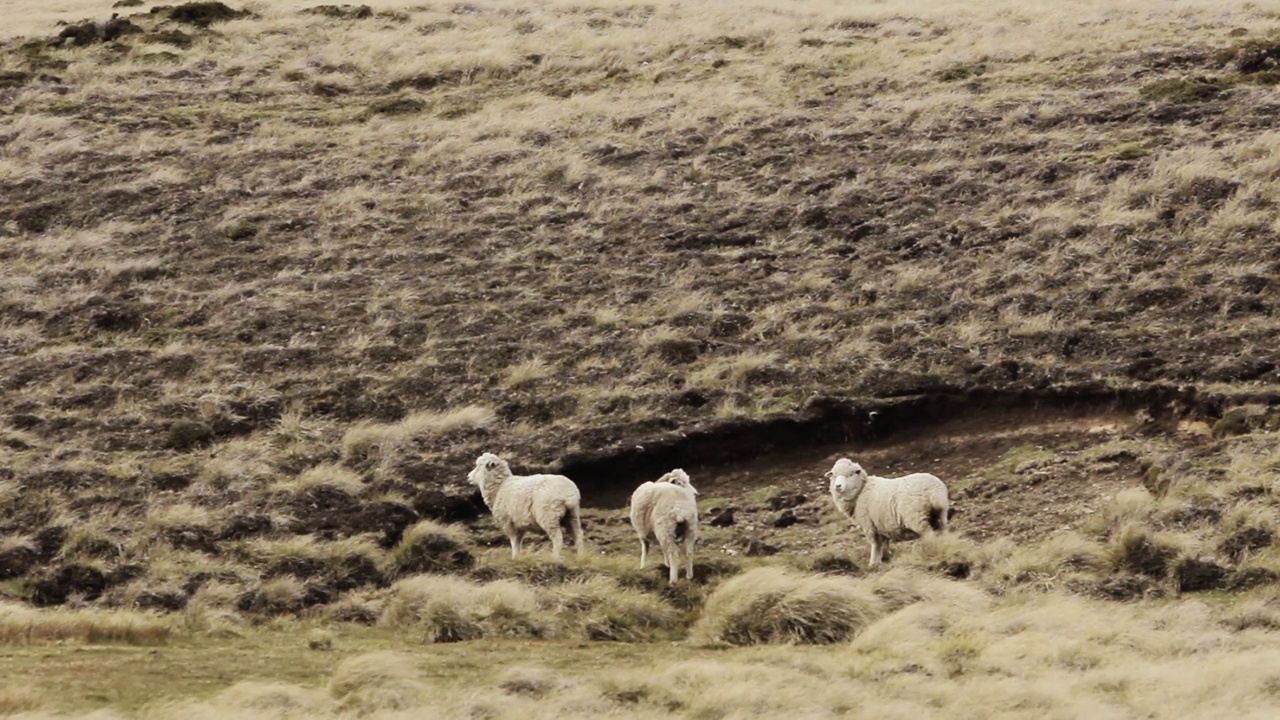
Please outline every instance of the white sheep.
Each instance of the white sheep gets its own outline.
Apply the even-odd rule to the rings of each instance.
[[[542,531],[551,539],[553,557],[560,561],[566,529],[571,533],[579,557],[584,554],[584,543],[580,515],[580,493],[578,487],[564,475],[544,474],[525,476],[514,476],[507,462],[492,453],[484,453],[475,461],[475,467],[468,475],[468,480],[479,487],[483,500],[491,511],[496,522],[504,531],[510,540],[513,560],[517,557],[525,534],[531,531]]]
[[[686,577],[692,581],[694,548],[698,538],[698,512],[696,500],[697,491],[692,485],[687,473],[681,469],[676,469],[651,482],[645,482],[636,489],[630,499],[630,520],[640,540],[640,569],[646,565],[650,537],[656,537],[669,571],[669,582],[674,583],[678,580],[682,558],[686,568]]]
[[[941,532],[946,529],[951,510],[947,489],[940,479],[929,473],[915,473],[897,478],[869,477],[861,466],[842,457],[826,475],[830,480],[830,492],[838,510],[859,526],[870,544],[870,565],[875,566],[881,562],[891,540],[915,539],[931,532]]]

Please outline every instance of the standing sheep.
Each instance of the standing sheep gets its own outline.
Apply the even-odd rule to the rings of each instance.
[[[914,539],[931,532],[941,532],[946,529],[951,510],[947,489],[940,479],[928,473],[915,473],[897,478],[869,477],[861,466],[842,457],[826,475],[830,480],[830,492],[838,510],[859,526],[870,544],[870,566],[881,563],[890,541]]]
[[[571,532],[578,557],[584,554],[584,543],[580,517],[580,492],[576,485],[564,475],[544,474],[514,477],[507,462],[492,453],[484,453],[476,460],[475,467],[468,475],[468,480],[479,487],[483,500],[491,511],[498,526],[502,528],[510,540],[513,559],[517,558],[525,532],[541,530],[551,539],[553,559],[561,560],[565,530]]]
[[[691,484],[689,477],[682,469],[675,469],[652,482],[645,482],[634,491],[630,501],[630,520],[639,537],[641,551],[640,568],[645,568],[650,537],[656,537],[669,571],[669,582],[674,584],[678,579],[682,556],[686,567],[686,577],[692,581],[694,548],[698,537],[698,512],[696,500],[697,491]]]

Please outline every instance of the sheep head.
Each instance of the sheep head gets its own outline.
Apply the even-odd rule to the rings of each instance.
[[[468,475],[468,480],[472,483],[483,488],[487,482],[504,480],[512,474],[507,462],[495,454],[486,452],[479,456],[475,462],[475,467]]]
[[[830,490],[833,496],[848,498],[856,497],[860,493],[866,482],[868,476],[860,465],[846,458],[841,458],[826,475],[830,478]]]
[[[698,491],[692,485],[689,475],[682,469],[675,469],[660,477],[656,482],[661,483],[665,482],[687,488],[697,495]]]

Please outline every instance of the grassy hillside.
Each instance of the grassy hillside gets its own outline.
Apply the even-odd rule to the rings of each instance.
[[[152,713],[317,715],[433,706],[458,716],[762,715],[785,700],[818,717],[847,713],[869,693],[892,713],[974,712],[970,691],[1011,717],[1073,704],[1076,713],[1213,713],[1215,682],[1236,682],[1242,717],[1274,698],[1276,527],[1275,410],[1259,402],[1280,385],[1275,278],[1280,267],[1280,133],[1273,129],[1280,73],[1280,2],[923,2],[573,3],[518,0],[343,6],[283,2],[179,4],[16,0],[0,33],[0,636],[12,681],[0,710],[137,709],[159,698],[196,698]],[[495,450],[524,470],[804,409],[818,396],[858,402],[949,389],[1143,388],[1154,383],[1212,394],[1224,418],[1134,416],[1132,409],[1032,407],[973,414],[890,445],[833,447],[694,472],[708,518],[733,508],[736,524],[707,529],[699,583],[666,588],[657,569],[634,570],[634,538],[616,509],[588,515],[592,556],[561,569],[538,558],[514,562],[462,483],[476,454]],[[822,496],[820,473],[841,453],[861,453],[877,472],[929,469],[945,476],[962,508],[955,536],[901,547],[890,572],[864,570],[863,547]],[[204,681],[153,687],[44,650],[55,642],[102,650],[103,667],[153,644]],[[728,637],[772,642],[838,640],[838,652],[788,648],[719,650]],[[451,669],[386,654],[450,640]],[[1212,671],[1174,697],[1158,691],[1200,657]],[[775,625],[734,626],[735,602],[755,608]],[[653,681],[600,658],[654,667]],[[282,659],[269,670],[242,660],[257,653]]]

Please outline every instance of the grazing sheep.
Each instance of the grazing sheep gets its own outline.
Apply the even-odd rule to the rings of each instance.
[[[947,488],[938,477],[925,473],[915,473],[897,478],[869,477],[861,466],[842,457],[826,475],[830,480],[830,492],[837,508],[859,526],[870,544],[870,565],[875,566],[881,562],[890,541],[914,539],[927,533],[945,531],[951,511]]]
[[[674,583],[678,580],[682,556],[686,569],[686,577],[692,581],[694,548],[698,537],[698,511],[696,501],[697,490],[692,486],[688,475],[681,469],[676,469],[651,482],[645,482],[634,491],[630,501],[630,520],[639,537],[641,550],[640,568],[645,568],[650,537],[656,537],[669,571],[669,582]]]
[[[584,553],[584,543],[580,517],[580,491],[571,480],[561,475],[543,474],[514,477],[507,462],[492,453],[484,453],[476,460],[475,467],[468,475],[468,480],[479,487],[483,499],[493,514],[495,521],[510,538],[513,560],[517,557],[525,534],[530,531],[542,531],[551,539],[553,557],[560,561],[566,529],[571,533],[579,557]]]

